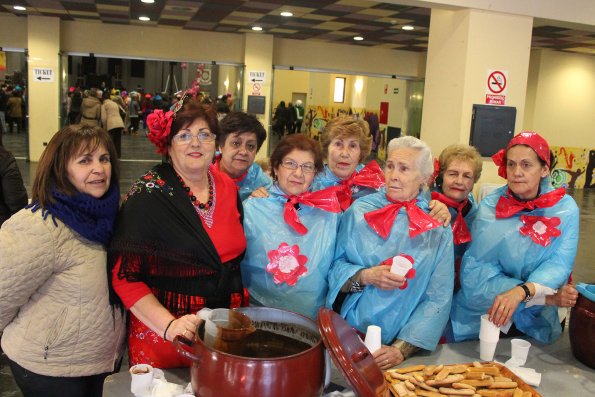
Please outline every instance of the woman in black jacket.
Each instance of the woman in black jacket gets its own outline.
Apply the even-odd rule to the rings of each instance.
[[[7,151],[4,147],[0,145],[0,226],[12,215],[26,206],[28,202],[28,198],[26,189],[15,159],[11,152]]]

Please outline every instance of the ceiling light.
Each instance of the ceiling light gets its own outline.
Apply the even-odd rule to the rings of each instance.
[[[360,41],[364,40],[364,37],[360,36],[356,36],[352,38],[356,41]]]
[[[14,5],[16,6],[13,6],[13,9],[20,11],[25,11],[26,9],[26,7],[18,5]]]
[[[411,31],[409,30],[414,30],[414,27],[410,25],[406,25],[402,27],[402,30],[406,30]]]
[[[152,4],[155,3],[155,0],[141,0],[142,3]]]
[[[289,17],[293,16],[293,13],[288,11],[284,11],[279,14],[284,17]]]
[[[146,16],[140,16],[138,19],[142,21],[150,21],[150,18]]]
[[[262,27],[258,26],[254,26],[253,25],[252,30],[257,31],[262,31],[263,29]]]

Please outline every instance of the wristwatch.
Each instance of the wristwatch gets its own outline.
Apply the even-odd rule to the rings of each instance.
[[[358,281],[354,281],[350,276],[349,280],[351,283],[351,285],[349,291],[351,293],[358,293],[363,292],[364,288],[364,286]]]
[[[530,291],[527,285],[523,283],[522,283],[517,286],[519,286],[523,289],[525,294],[525,299],[524,297],[523,302],[527,302],[531,300],[532,298],[530,292]]]

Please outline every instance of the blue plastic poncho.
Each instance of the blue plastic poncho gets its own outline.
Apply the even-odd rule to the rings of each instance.
[[[283,212],[286,199],[276,184],[271,189],[269,198],[252,198],[244,201],[244,226],[247,242],[247,250],[241,265],[241,269],[244,285],[250,293],[251,304],[279,308],[297,312],[315,319],[319,308],[324,306],[328,289],[327,276],[333,257],[340,214],[328,212],[317,208],[301,205],[298,214],[301,222],[307,227],[308,231],[305,235],[300,235],[284,221]],[[275,283],[275,268],[287,270],[289,266],[294,267],[289,280]]]
[[[454,296],[451,319],[455,342],[478,338],[481,315],[487,313],[497,295],[507,291],[524,282],[535,282],[556,290],[566,283],[571,272],[577,249],[579,224],[579,211],[573,199],[566,195],[552,207],[536,209],[532,211],[523,211],[508,218],[496,219],[495,208],[500,196],[507,194],[508,187],[504,186],[496,190],[481,201],[471,232],[473,239],[463,258],[461,273],[461,290]],[[513,314],[512,319],[517,329],[543,343],[551,343],[561,335],[561,328],[556,306],[533,306],[525,309],[525,303],[521,303]],[[562,235],[552,238],[549,246],[537,245],[530,236],[522,235],[519,230],[524,224],[519,220],[521,215],[556,217],[560,219],[559,231]],[[546,193],[554,190],[546,177],[541,184],[541,192]]]
[[[341,315],[353,326],[365,334],[368,325],[379,325],[382,330],[382,343],[388,345],[398,338],[424,349],[434,350],[449,316],[453,287],[453,251],[452,232],[449,227],[441,227],[429,230],[411,239],[409,235],[409,220],[405,209],[401,208],[391,229],[389,237],[385,240],[373,231],[364,218],[365,213],[384,207],[389,204],[384,187],[378,192],[356,200],[344,214],[339,228],[335,258],[329,277],[330,292],[327,301],[327,306],[331,307],[341,288],[350,277],[360,270],[378,265],[385,260],[400,254],[406,254],[413,258],[416,271],[415,277],[408,280],[408,288],[388,291],[366,286],[363,292],[349,294],[342,305]],[[419,208],[427,212],[428,207],[427,195],[423,194],[417,196]]]
[[[332,186],[336,186],[341,183],[341,179],[334,174],[331,170],[328,165],[325,165],[323,171],[317,174],[311,186],[311,191],[316,191],[324,189]],[[352,196],[353,200],[367,195],[373,193],[377,191],[376,189],[354,185],[352,188],[353,195]],[[356,166],[355,172],[357,173],[363,169],[365,165],[364,164],[360,164]]]
[[[239,189],[240,200],[244,200],[249,197],[252,192],[260,187],[264,187],[268,190],[272,187],[273,183],[271,179],[262,169],[257,163],[253,163],[249,168],[244,178],[235,182]]]

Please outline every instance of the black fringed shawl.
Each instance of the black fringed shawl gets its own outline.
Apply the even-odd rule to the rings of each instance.
[[[156,166],[135,182],[125,200],[117,218],[114,235],[108,250],[109,277],[118,259],[122,258],[118,277],[132,282],[141,281],[148,285],[159,301],[174,315],[188,314],[195,309],[196,296],[204,300],[204,306],[212,308],[231,306],[233,293],[235,304],[242,303],[243,289],[239,265],[245,253],[223,264],[216,249],[202,225],[200,218],[169,163]],[[121,307],[121,301],[110,287],[110,302]],[[238,197],[238,210],[242,221],[244,211]],[[227,197],[217,197],[217,201],[231,199]]]

